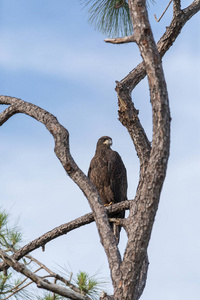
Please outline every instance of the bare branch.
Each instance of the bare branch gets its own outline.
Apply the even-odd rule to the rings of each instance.
[[[12,257],[17,260],[19,260],[26,255],[36,249],[43,246],[54,239],[67,233],[73,230],[90,223],[94,221],[94,213],[89,213],[72,221],[59,226],[48,232],[44,234],[38,238],[32,241],[20,249],[15,253],[14,253]],[[128,209],[133,205],[134,205],[134,200],[128,200],[116,204],[112,204],[111,206],[106,207],[106,211],[110,214],[123,210]],[[8,268],[8,265],[4,262],[0,264],[0,271],[2,271]]]
[[[38,288],[42,288],[49,291],[54,292],[62,296],[67,297],[71,299],[78,300],[90,300],[92,299],[85,295],[82,295],[78,293],[66,288],[53,283],[51,283],[45,279],[43,279],[32,272],[27,268],[26,268],[24,264],[20,263],[8,255],[2,250],[0,248],[0,255],[5,262],[10,265],[13,269],[29,278],[30,279],[37,284]]]
[[[108,38],[104,40],[106,43],[119,44],[134,42],[135,42],[135,36],[133,35],[124,37],[118,38]]]
[[[118,104],[119,108],[118,113],[120,122],[126,127],[134,143],[135,148],[138,156],[140,160],[140,174],[142,175],[149,160],[150,153],[151,149],[151,145],[145,132],[144,129],[141,124],[138,116],[139,112],[135,107],[131,99],[130,89],[126,85],[121,82],[117,82],[116,90],[118,94]]]
[[[159,52],[161,56],[162,57],[173,44],[180,33],[185,24],[189,21],[191,17],[195,15],[200,9],[200,0],[198,0],[191,2],[193,3],[183,10],[180,10],[179,14],[174,15],[170,25],[171,26],[167,27],[165,32],[159,41],[158,40],[157,47]]]
[[[45,125],[47,129],[52,135],[55,142],[55,146],[54,150],[56,155],[60,161],[63,167],[67,173],[71,178],[79,187],[87,198],[89,202],[91,208],[94,213],[94,217],[103,246],[107,254],[111,271],[113,268],[113,266],[120,268],[121,261],[121,257],[116,241],[115,237],[109,223],[107,215],[106,210],[102,204],[100,197],[96,188],[89,179],[78,167],[71,155],[69,145],[69,134],[67,130],[63,127],[53,115],[41,108],[37,106],[27,102],[21,100],[16,98],[5,96],[0,96],[0,104],[7,104],[11,105],[16,108],[16,113],[23,113],[28,115],[34,118]],[[108,255],[112,252],[112,256]]]
[[[200,10],[200,0],[194,0],[190,5],[183,10],[182,9],[182,13],[186,16],[185,17],[186,20],[184,24],[194,15]]]
[[[12,106],[10,106],[7,108],[1,113],[0,114],[0,126],[4,124],[7,120],[15,114],[17,113],[17,111],[15,107],[11,105]]]

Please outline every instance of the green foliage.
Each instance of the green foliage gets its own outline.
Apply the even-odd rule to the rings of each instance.
[[[9,239],[12,246],[12,247],[16,246],[20,243],[22,239],[22,235],[21,232],[19,232],[16,230],[9,232]]]
[[[26,289],[20,289],[22,280],[22,277],[17,277],[18,273],[17,275],[14,270],[11,274],[10,270],[7,276],[2,273],[0,273],[0,299],[3,299],[9,297],[9,299],[13,299],[20,300],[24,299],[29,300],[29,299],[32,300],[33,298],[33,296],[31,292]]]
[[[33,297],[30,292],[29,292],[25,289],[20,290],[21,284],[23,280],[21,276],[19,278],[19,276],[14,270],[10,271],[10,269],[9,269],[6,275],[2,272],[0,274],[0,299],[3,299],[11,295],[11,299],[29,299],[33,299]],[[5,251],[9,254],[13,254],[15,250],[17,250],[22,239],[22,235],[18,226],[16,225],[12,227],[8,227],[9,215],[5,211],[1,211],[0,214],[0,245],[1,249]],[[18,289],[19,287],[19,292],[18,290],[16,294],[12,294]],[[0,258],[0,262],[2,261]]]
[[[0,213],[0,231],[2,231],[7,224],[8,218],[8,214],[4,213],[6,212],[4,211]]]
[[[9,279],[11,276],[11,274],[7,275],[2,274],[4,273],[0,273],[0,296],[2,292],[3,291],[7,289],[10,289],[11,287],[11,285],[9,283]],[[1,295],[0,298],[1,300]]]
[[[97,299],[99,298],[99,294],[101,290],[101,286],[105,284],[105,282],[102,282],[94,276],[90,277],[88,273],[80,271],[79,272],[76,276],[76,278],[75,282],[80,291],[92,297],[92,299]]]
[[[22,235],[17,225],[16,225],[12,227],[8,228],[8,222],[9,216],[5,211],[1,211],[3,212],[0,212],[0,244],[3,250],[4,249],[9,250],[11,251],[17,248],[22,239]]]
[[[133,33],[133,29],[127,0],[81,0],[81,2],[84,6],[84,7],[88,9],[89,17],[89,22],[98,30],[110,37],[119,36],[125,36],[129,35]]]

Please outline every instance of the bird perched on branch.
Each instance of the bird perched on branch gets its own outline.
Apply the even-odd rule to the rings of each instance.
[[[109,205],[113,203],[118,203],[122,201],[127,200],[127,180],[126,169],[120,156],[116,151],[114,151],[110,148],[112,144],[112,139],[107,136],[103,136],[98,140],[95,154],[91,161],[88,173],[88,176],[93,183],[96,187],[99,193],[102,202],[104,206]],[[110,223],[116,238],[117,244],[119,243],[119,238],[121,226],[120,226],[115,223]],[[112,218],[124,218],[126,212],[122,211],[112,215]]]

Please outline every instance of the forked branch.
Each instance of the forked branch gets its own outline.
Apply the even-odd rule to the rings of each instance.
[[[167,27],[165,32],[157,44],[157,47],[161,57],[163,57],[166,52],[168,51],[175,41],[176,39],[179,35],[182,29],[189,19],[197,13],[200,9],[200,0],[194,0],[188,7],[183,10],[180,10],[179,14],[175,14],[172,19],[172,20],[169,26]],[[135,68],[123,79],[119,82],[124,86],[127,86],[127,90],[128,89],[130,94],[139,82],[146,76],[146,72],[144,63],[142,62]],[[180,2],[181,1],[177,0],[176,3]]]

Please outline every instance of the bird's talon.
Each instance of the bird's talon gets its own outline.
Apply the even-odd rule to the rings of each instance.
[[[107,204],[104,204],[104,207],[112,205],[112,202],[111,202]]]

